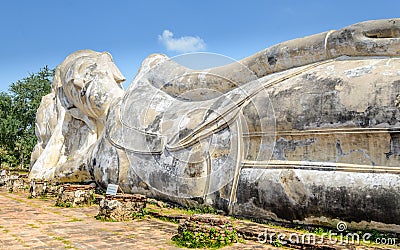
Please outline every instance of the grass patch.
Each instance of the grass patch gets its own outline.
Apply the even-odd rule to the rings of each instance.
[[[161,212],[165,214],[184,214],[188,215],[199,214],[217,214],[216,210],[213,208],[209,206],[204,206],[200,208],[193,208],[175,207],[167,208],[165,207],[161,208],[153,203],[149,203],[146,205],[150,212],[151,211]]]
[[[21,238],[16,234],[12,234],[12,235],[15,239],[17,241],[25,247],[29,247],[29,245],[25,244]]]
[[[64,240],[64,238],[59,236],[54,236],[53,238],[56,240],[60,241]]]
[[[179,220],[175,218],[171,218],[166,216],[160,216],[158,217],[153,217],[155,218],[163,221],[172,223],[177,224],[179,224]]]
[[[40,227],[34,224],[26,224],[32,228],[38,228]]]
[[[45,222],[41,220],[39,220],[38,223],[41,224],[47,224],[45,225],[55,224],[59,222],[53,221],[47,221]]]
[[[53,239],[60,241],[65,245],[64,247],[69,249],[74,248],[76,248],[72,246],[70,241],[62,237],[58,236],[53,236]]]
[[[21,203],[25,203],[25,201],[21,199],[14,197],[7,196],[7,197],[12,199],[13,200]]]
[[[72,220],[65,221],[68,222],[78,222],[83,221],[83,219],[75,218],[70,219]]]
[[[72,208],[73,206],[72,202],[70,202],[60,203],[62,202],[58,203],[54,206],[59,207]]]
[[[133,213],[132,215],[133,219],[142,219],[147,216],[149,215],[149,213],[147,209],[145,208],[143,208],[140,212],[136,213]]]
[[[221,235],[216,229],[212,227],[208,233],[200,232],[193,232],[185,230],[179,234],[172,237],[172,242],[174,242],[177,246],[181,247],[192,248],[220,248],[226,246],[231,245],[235,242],[239,242],[239,238],[235,230],[231,231],[225,230],[224,235]]]
[[[107,218],[103,216],[95,215],[97,216],[94,216],[95,219],[103,222],[117,222],[119,221],[109,218]]]
[[[10,231],[8,229],[4,229],[3,231],[4,233],[8,233]]]

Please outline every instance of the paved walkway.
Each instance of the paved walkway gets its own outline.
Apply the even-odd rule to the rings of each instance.
[[[171,243],[171,238],[177,231],[177,225],[152,218],[127,222],[103,222],[99,221],[94,218],[98,211],[98,206],[94,206],[83,208],[62,208],[54,206],[55,200],[31,199],[27,199],[28,193],[9,193],[5,191],[0,191],[0,249],[122,249],[180,249]],[[250,241],[244,243],[236,244],[221,249],[275,249],[273,248]]]

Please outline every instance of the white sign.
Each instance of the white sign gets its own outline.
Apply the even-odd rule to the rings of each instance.
[[[115,195],[117,194],[118,186],[119,185],[113,184],[108,184],[106,192],[106,195]]]

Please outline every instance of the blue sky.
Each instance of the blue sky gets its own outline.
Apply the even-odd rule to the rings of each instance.
[[[317,33],[332,29],[338,29],[351,24],[367,20],[400,17],[400,0],[359,0],[334,1],[314,0],[236,1],[200,0],[196,1],[172,0],[157,1],[89,0],[3,0],[0,6],[0,91],[5,91],[11,83],[39,70],[46,65],[53,68],[62,61],[71,52],[82,49],[92,49],[98,51],[109,51],[113,56],[115,62],[127,79],[125,86],[129,85],[135,75],[142,60],[151,53],[163,53],[171,57],[190,50],[198,50],[222,54],[237,59],[243,58],[271,45],[287,40]]]

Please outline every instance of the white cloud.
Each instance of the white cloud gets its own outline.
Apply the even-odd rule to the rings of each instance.
[[[159,41],[160,41],[166,46],[167,50],[172,51],[183,53],[205,50],[206,46],[204,40],[197,36],[196,37],[190,36],[185,36],[178,38],[173,38],[174,34],[170,31],[168,30],[164,30],[162,34],[158,36]]]

